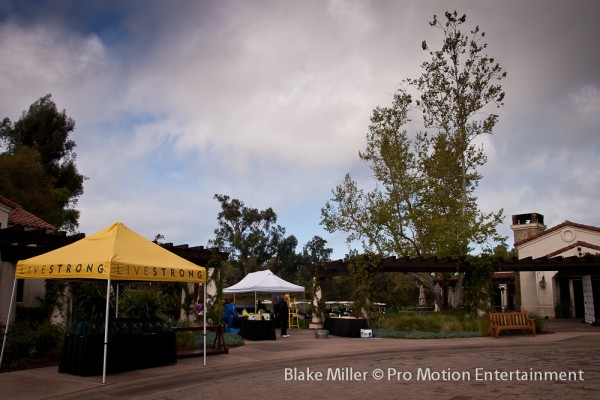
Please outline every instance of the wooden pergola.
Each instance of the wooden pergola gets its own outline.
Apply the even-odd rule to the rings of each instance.
[[[600,275],[600,256],[591,256],[575,257],[536,258],[538,259],[527,258],[519,260],[515,258],[503,261],[494,272],[500,273],[533,271],[557,271],[563,273],[586,275]],[[427,258],[405,258],[389,257],[383,259],[378,267],[374,268],[373,272],[428,273],[457,273],[468,272],[475,267],[465,260],[459,259],[441,259],[433,257]],[[348,271],[349,259],[327,262],[324,267],[316,271],[319,277],[347,275]]]
[[[40,255],[75,242],[86,237],[83,233],[67,236],[65,232],[51,232],[44,230],[32,230],[21,227],[9,227],[11,228],[0,229],[0,252],[2,260],[15,263],[19,260],[25,259]],[[197,265],[205,266],[213,255],[215,249],[207,249],[202,246],[195,246],[191,247],[187,244],[177,245],[171,243],[159,244],[171,252]],[[224,261],[228,259],[228,253],[218,252],[220,259]]]

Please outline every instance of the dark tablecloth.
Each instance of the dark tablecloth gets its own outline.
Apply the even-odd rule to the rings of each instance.
[[[241,327],[240,334],[244,339],[253,340],[276,340],[275,325],[273,320],[265,321],[267,320],[255,320],[241,319]]]
[[[360,337],[360,329],[369,329],[367,319],[332,318],[326,318],[325,320],[324,327],[330,334],[335,336],[356,337]]]
[[[119,335],[110,335],[108,340],[107,373],[161,366],[172,364],[177,362],[175,332],[169,332]],[[103,369],[104,339],[103,333],[93,335],[68,335],[65,339],[63,350],[59,366],[59,372],[84,376],[101,375]]]

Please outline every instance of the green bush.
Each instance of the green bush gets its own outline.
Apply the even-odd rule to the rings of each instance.
[[[188,349],[195,349],[197,345],[197,338],[198,334],[190,331],[188,332],[178,332],[176,336],[176,341],[177,349],[181,350]]]
[[[54,325],[49,322],[45,322],[37,326],[37,327],[33,332],[33,342],[37,357],[38,356],[43,357],[59,349],[65,333],[61,327]]]
[[[134,288],[132,289],[128,289],[122,297],[120,303],[120,311],[129,318],[135,318],[143,320],[149,320],[157,318],[162,319],[166,318],[164,311],[165,301],[165,297],[160,291],[149,288]]]
[[[381,329],[373,329],[373,337],[393,338],[412,339],[429,339],[452,338],[478,337],[480,336],[479,332],[471,331],[455,331],[437,332],[415,331],[397,331]]]
[[[34,341],[33,330],[27,320],[15,320],[11,325],[8,333],[6,350],[8,354],[12,354],[21,357],[26,357],[30,355],[33,350],[35,345]]]
[[[450,332],[467,331],[480,332],[480,319],[461,312],[447,312],[425,313],[401,312],[387,315],[382,328],[395,331],[410,331],[433,332],[439,333],[442,332]]]
[[[545,328],[545,322],[544,318],[539,317],[535,314],[533,313],[529,313],[529,317],[534,319],[536,328],[536,332],[543,332]]]
[[[38,357],[44,357],[59,350],[64,336],[64,332],[62,328],[52,324],[48,321],[35,325],[26,320],[16,320],[11,324],[7,339],[7,353],[22,357],[27,357],[34,353]]]
[[[226,331],[225,336],[225,344],[229,347],[237,347],[242,346],[244,345],[244,341],[242,337],[236,334],[228,333]]]
[[[176,336],[177,340],[177,348],[180,350],[184,350],[203,349],[203,331],[195,331],[193,332],[189,331],[187,332],[178,332]],[[241,336],[231,333],[224,332],[225,345],[229,347],[236,347],[244,345],[244,341]],[[207,331],[207,347],[211,347],[215,339],[215,332],[211,331]]]
[[[490,333],[490,322],[489,317],[490,316],[486,315],[484,316],[479,318],[479,332],[481,336],[488,336]]]
[[[557,318],[571,318],[572,315],[571,306],[570,302],[560,302],[555,305],[555,313]]]

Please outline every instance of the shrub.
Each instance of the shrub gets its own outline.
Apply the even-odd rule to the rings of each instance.
[[[390,331],[406,332],[407,331],[440,333],[447,332],[475,332],[479,333],[482,329],[481,324],[481,319],[462,312],[450,311],[452,312],[428,313],[402,312],[392,314],[388,313],[382,326],[382,329]]]
[[[414,331],[394,331],[382,329],[373,329],[373,337],[397,338],[408,339],[429,339],[452,338],[478,337],[480,336],[479,332],[469,331],[434,332]]]
[[[571,306],[570,302],[560,302],[555,305],[555,313],[557,318],[571,318],[572,314],[571,310]]]
[[[21,357],[25,357],[29,356],[35,346],[33,336],[33,331],[27,320],[15,320],[11,325],[8,333],[6,350],[8,354],[12,354]]]
[[[64,333],[63,329],[58,326],[54,325],[49,322],[44,322],[37,327],[33,333],[33,343],[37,356],[43,357],[59,349]]]
[[[150,320],[156,318],[160,319],[165,318],[164,309],[165,301],[165,297],[160,291],[149,288],[141,288],[137,289],[128,289],[121,299],[120,309],[128,318],[135,318],[143,320]]]
[[[15,320],[10,327],[7,339],[7,353],[21,357],[27,357],[34,353],[38,357],[44,357],[59,350],[65,333],[61,327],[54,325],[47,321],[38,324],[34,324],[26,320]]]

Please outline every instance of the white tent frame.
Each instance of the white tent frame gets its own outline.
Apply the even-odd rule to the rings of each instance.
[[[257,301],[257,293],[264,293],[272,294],[277,293],[305,293],[306,289],[302,286],[296,285],[281,278],[268,269],[266,270],[253,272],[248,274],[238,282],[233,285],[223,289],[223,294],[233,295],[235,304],[235,294],[245,294],[254,293],[254,305],[256,311]],[[238,285],[252,274],[256,274],[257,273],[267,273],[273,275],[277,280],[289,285],[291,286],[285,287],[281,286],[277,288],[270,288],[266,286],[254,287],[255,288],[250,287],[246,289],[230,289],[233,287]]]

